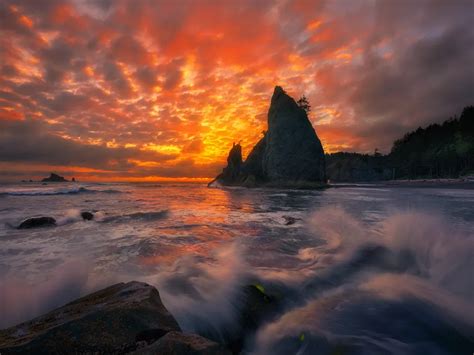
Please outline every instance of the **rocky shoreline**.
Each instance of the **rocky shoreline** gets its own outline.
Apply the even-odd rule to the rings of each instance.
[[[474,179],[470,178],[455,178],[451,179],[424,179],[402,180],[386,180],[362,182],[344,182],[330,183],[327,187],[336,188],[348,187],[381,188],[429,188],[452,189],[474,189]]]

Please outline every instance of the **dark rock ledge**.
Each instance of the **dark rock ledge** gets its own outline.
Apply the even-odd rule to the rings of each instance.
[[[114,285],[79,299],[37,318],[0,331],[0,354],[125,354],[129,353],[142,354],[198,354],[213,355],[230,354],[230,351],[220,344],[195,334],[184,334],[175,319],[163,305],[157,289],[145,283],[129,282]]]

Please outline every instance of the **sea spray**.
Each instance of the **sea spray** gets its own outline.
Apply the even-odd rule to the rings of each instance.
[[[8,277],[0,278],[0,329],[14,325],[40,315],[54,308],[58,307],[83,295],[88,290],[87,285],[89,271],[86,263],[79,260],[72,260],[62,264],[46,277],[44,282],[38,283],[31,283],[27,280]]]
[[[474,343],[474,309],[468,301],[473,289],[469,281],[473,267],[473,237],[458,232],[441,216],[427,215],[423,212],[395,213],[389,216],[376,228],[369,230],[341,208],[333,208],[316,212],[308,224],[314,234],[326,241],[321,247],[300,252],[300,256],[305,262],[312,257],[317,260],[312,266],[315,271],[312,280],[305,280],[298,306],[289,306],[282,316],[258,330],[255,344],[248,344],[247,352],[258,354],[284,354],[288,353],[309,354],[316,352],[327,353],[337,351],[358,354],[378,354],[421,353],[442,354],[461,353],[470,349]],[[376,255],[360,259],[358,255],[367,249],[374,250]]]
[[[225,339],[226,334],[238,331],[236,301],[246,278],[247,266],[242,255],[243,251],[241,246],[237,243],[232,243],[216,249],[211,255],[211,259],[204,260],[195,256],[188,256],[178,259],[171,267],[160,270],[153,283],[159,288],[164,303],[176,318],[183,330],[205,334],[209,334],[215,339]]]
[[[62,216],[57,219],[57,225],[60,226],[77,222],[84,220],[81,216],[81,210],[77,209],[67,209],[67,210],[63,212]]]

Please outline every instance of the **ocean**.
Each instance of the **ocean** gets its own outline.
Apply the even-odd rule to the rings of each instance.
[[[202,184],[176,183],[24,183],[0,185],[0,329],[29,319],[110,284],[134,280],[147,282],[157,287],[164,303],[185,331],[196,332],[217,340],[225,340],[237,327],[237,311],[244,286],[251,284],[277,295],[281,306],[278,314],[260,325],[244,342],[243,353],[255,354],[473,354],[474,345],[474,189],[407,188],[364,185],[316,190],[209,188]],[[58,226],[32,229],[16,229],[23,219],[35,216],[50,216],[56,219]],[[85,211],[93,212],[94,220],[83,220],[80,214]]]

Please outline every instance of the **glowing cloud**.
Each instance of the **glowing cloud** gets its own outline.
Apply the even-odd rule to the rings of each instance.
[[[105,1],[57,0],[44,2],[0,0],[0,161],[3,167],[0,179],[16,179],[21,176],[40,175],[56,170],[87,179],[149,180],[175,178],[201,179],[215,175],[222,166],[232,142],[241,141],[246,155],[266,125],[266,113],[273,87],[278,84],[295,97],[306,94],[313,108],[311,118],[327,151],[389,149],[392,141],[407,130],[432,121],[445,119],[470,103],[474,80],[464,73],[472,73],[474,34],[465,2],[376,2],[318,1],[210,1],[206,0],[160,1]]]

